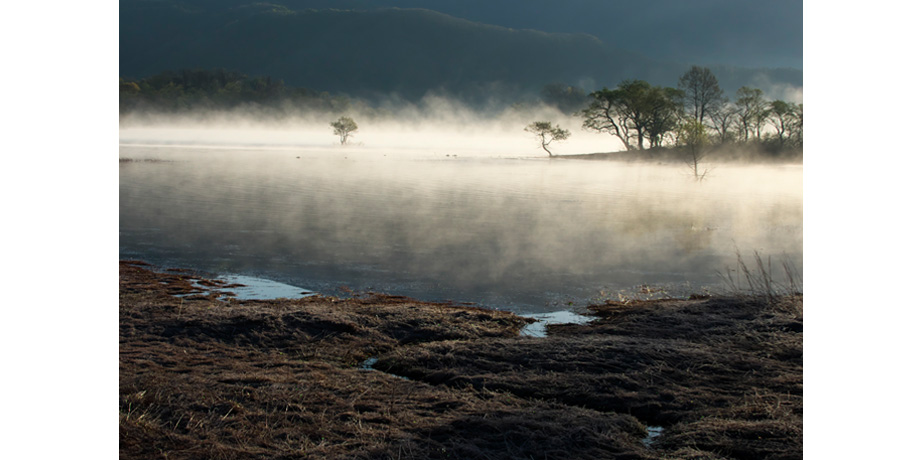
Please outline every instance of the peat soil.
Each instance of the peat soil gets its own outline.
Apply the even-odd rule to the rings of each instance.
[[[523,337],[519,332],[530,320],[506,312],[367,293],[349,298],[314,296],[296,299],[238,300],[221,293],[224,283],[176,270],[156,271],[141,261],[120,262],[120,457],[205,459],[294,458],[454,458],[781,459],[802,457],[802,297],[793,296],[770,302],[755,298],[719,298],[612,303],[590,307],[597,319],[586,325],[551,325],[546,338]],[[648,426],[664,427],[660,434],[649,444]],[[368,358],[378,358],[369,371]]]

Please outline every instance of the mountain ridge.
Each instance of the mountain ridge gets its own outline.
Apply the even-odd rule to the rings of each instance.
[[[642,2],[630,0],[453,0],[271,0],[294,11],[309,9],[330,9],[369,10],[382,7],[423,8],[480,23],[493,24],[515,29],[530,29],[551,32],[590,33],[609,45],[625,49],[656,60],[675,61],[707,66],[723,65],[756,68],[787,68],[802,69],[803,27],[803,0],[776,0],[768,3],[731,0],[646,0]],[[181,0],[186,7],[212,12],[248,4],[252,0]],[[150,0],[120,0],[123,5]]]
[[[531,29],[514,29],[492,24],[484,24],[421,8],[380,8],[372,10],[311,9],[296,11],[278,3],[255,3],[228,8],[209,10],[171,1],[137,1],[125,3],[120,12],[120,76],[145,77],[166,70],[186,68],[224,68],[283,79],[287,84],[366,97],[397,94],[412,100],[436,90],[476,101],[499,96],[512,99],[535,93],[546,84],[559,82],[579,86],[591,91],[630,78],[645,79],[655,84],[674,86],[679,76],[689,65],[658,61],[607,44],[594,35],[582,33],[553,33]],[[727,91],[761,78],[792,86],[801,86],[801,73],[726,67],[722,73],[729,76],[722,85]]]

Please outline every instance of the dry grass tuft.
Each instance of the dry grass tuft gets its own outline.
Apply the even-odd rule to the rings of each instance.
[[[772,303],[777,303],[789,297],[802,294],[802,276],[790,258],[785,256],[781,261],[782,276],[778,278],[775,274],[771,256],[767,258],[766,263],[757,251],[753,251],[753,266],[749,267],[738,249],[736,247],[736,268],[726,268],[725,273],[719,272],[720,277],[727,288],[727,295],[735,297],[743,297],[762,298]]]

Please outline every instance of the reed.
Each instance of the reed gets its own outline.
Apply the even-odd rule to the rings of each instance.
[[[736,268],[727,267],[725,272],[717,272],[725,285],[729,295],[743,297],[748,297],[767,300],[771,304],[775,304],[791,295],[801,295],[803,286],[802,276],[789,256],[785,254],[780,261],[777,270],[782,269],[780,276],[776,276],[772,257],[768,256],[765,261],[758,251],[753,250],[753,264],[749,267],[740,251],[736,248]]]

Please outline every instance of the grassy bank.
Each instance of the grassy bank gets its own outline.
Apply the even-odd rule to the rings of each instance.
[[[219,296],[220,282],[202,282],[211,289],[195,287],[192,274],[173,271],[158,273],[139,262],[120,263],[120,449],[122,458],[554,458],[802,458],[802,336],[801,297],[786,297],[775,303],[750,298],[614,303],[591,307],[599,319],[587,326],[551,325],[548,338],[521,337],[518,333],[528,320],[508,313],[380,295],[244,301]],[[648,446],[646,425],[663,425],[664,433]],[[379,358],[371,371],[360,365],[373,356]]]

